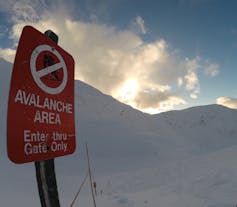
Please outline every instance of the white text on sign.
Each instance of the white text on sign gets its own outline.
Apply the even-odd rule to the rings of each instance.
[[[38,131],[34,132],[30,130],[24,130],[24,152],[26,155],[39,154],[43,154],[48,152],[49,150],[54,152],[61,151],[66,152],[67,150],[67,143],[66,143],[68,136],[66,133],[53,132],[52,134],[41,132]],[[51,140],[51,144],[48,146],[47,147],[47,143],[49,139]]]
[[[70,103],[64,103],[63,101],[51,99],[52,98],[41,98],[40,96],[33,93],[27,93],[23,90],[19,89],[16,94],[15,99],[15,103],[19,103],[24,105],[31,106],[35,107],[39,109],[46,109],[57,112],[60,112],[58,113],[44,111],[38,110],[37,109],[33,120],[35,124],[36,123],[51,124],[56,124],[60,125],[61,121],[59,113],[66,113],[72,114],[72,104]]]

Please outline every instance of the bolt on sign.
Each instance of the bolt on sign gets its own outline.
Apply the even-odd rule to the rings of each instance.
[[[8,104],[7,129],[7,146],[9,159],[16,163],[21,163],[51,159],[55,157],[71,154],[75,151],[75,126],[74,103],[74,62],[73,57],[60,47],[53,41],[45,35],[30,26],[25,26],[22,32],[16,55],[12,74]]]

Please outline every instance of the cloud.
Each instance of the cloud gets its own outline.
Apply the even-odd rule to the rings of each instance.
[[[194,72],[196,71],[188,70],[186,76],[185,74],[184,78],[186,82],[186,90],[191,92],[190,97],[194,99],[196,99],[198,94],[199,94],[200,90],[199,82],[197,74]]]
[[[147,113],[154,114],[170,110],[173,110],[175,106],[182,104],[182,105],[186,105],[187,103],[185,100],[180,97],[176,96],[168,95],[160,93],[161,94],[152,95],[148,94],[141,94],[143,99],[143,95],[144,95],[145,99],[146,99],[146,103],[152,103],[142,107],[140,107],[144,110],[141,110]],[[140,98],[139,100],[141,100]],[[147,101],[148,100],[150,101]]]
[[[15,52],[16,52],[15,50],[10,48],[6,48],[4,49],[0,48],[0,57],[1,57],[3,58],[9,62],[13,63],[15,56]]]
[[[10,0],[6,1],[0,1],[0,11],[9,12],[14,4],[14,2],[17,2],[14,0]]]
[[[55,7],[48,12],[47,7],[42,0],[45,9],[41,9],[41,14],[36,8],[40,5],[34,4],[16,6],[19,10],[12,19],[14,23],[11,30],[11,38],[16,45],[24,25],[29,24],[37,28],[42,32],[46,31],[49,28],[59,35],[59,45],[73,55],[76,63],[76,78],[86,82],[97,88],[105,93],[109,94],[121,101],[131,105],[136,108],[154,113],[169,109],[173,109],[174,105],[186,104],[186,100],[183,99],[181,95],[187,94],[192,98],[197,98],[200,92],[199,75],[198,73],[200,69],[206,67],[215,68],[209,62],[207,63],[200,57],[195,57],[191,58],[183,57],[175,50],[171,49],[167,41],[163,39],[158,39],[152,42],[144,42],[138,34],[129,29],[125,30],[121,30],[115,27],[93,22],[85,22],[75,19],[73,20],[66,9],[66,12],[62,6],[56,10]],[[140,28],[142,32],[146,31],[142,17],[136,17],[136,23]],[[2,49],[0,54],[6,54],[10,52],[6,49]],[[17,21],[14,20],[16,16],[22,17]],[[31,12],[25,12],[26,10]]]
[[[6,33],[7,35],[8,29],[6,26],[2,25],[0,25],[0,38],[4,36]]]
[[[6,1],[1,1],[0,4],[0,11],[3,11],[7,13],[12,17],[10,18],[13,23],[22,22],[36,22],[40,20],[42,14],[46,9],[47,8],[46,3],[44,0],[23,0],[19,1],[13,0],[10,0]]]
[[[159,109],[165,106],[163,105],[166,105],[166,108],[169,104],[169,108],[173,108],[174,105],[184,104],[186,103],[182,98],[178,97],[171,93],[167,93],[156,91],[142,91],[138,93],[135,99],[135,102],[138,108],[157,108]]]
[[[218,75],[219,71],[219,66],[216,64],[209,64],[205,69],[204,67],[204,72],[205,74],[210,76],[213,77],[217,75]]]
[[[146,34],[147,33],[145,25],[145,22],[141,16],[137,16],[133,22],[133,26],[140,32],[143,34]]]
[[[216,100],[217,104],[219,104],[230,108],[237,109],[237,98],[224,97],[220,97]]]

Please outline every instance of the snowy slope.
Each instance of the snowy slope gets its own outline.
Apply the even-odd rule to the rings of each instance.
[[[165,207],[176,206],[186,206],[198,207],[202,206],[209,207],[228,207],[235,206],[237,202],[236,198],[237,174],[237,166],[236,155],[237,147],[236,146],[207,155],[179,161],[160,166],[159,168],[146,169],[136,172],[132,176],[128,174],[119,175],[116,177],[111,178],[111,180],[117,180],[121,182],[112,182],[111,186],[115,186],[110,191],[108,198],[113,201],[114,206],[134,206],[138,207],[147,206],[161,206]]]
[[[81,181],[86,173],[86,168],[84,142],[88,142],[90,152],[93,164],[93,170],[100,190],[103,190],[103,195],[97,198],[98,206],[159,206],[166,207],[174,205],[179,207],[190,206],[226,207],[235,205],[235,187],[237,187],[236,170],[237,163],[235,157],[237,157],[237,111],[216,105],[196,107],[180,111],[173,111],[155,115],[145,114],[119,102],[111,97],[84,83],[76,80],[76,105],[77,151],[72,155],[56,159],[56,165],[60,197],[62,206],[68,206],[78,188]],[[36,184],[33,164],[15,165],[8,160],[6,153],[6,116],[8,92],[12,65],[0,58],[1,83],[0,94],[0,109],[1,113],[0,126],[0,171],[1,185],[6,187],[0,189],[1,206],[7,207],[18,206],[40,206]],[[85,188],[78,202],[81,206],[92,206],[89,189]]]

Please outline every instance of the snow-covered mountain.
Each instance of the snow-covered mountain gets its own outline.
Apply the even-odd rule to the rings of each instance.
[[[93,165],[93,172],[98,185],[98,189],[103,191],[103,195],[97,197],[98,206],[136,206],[157,206],[168,207],[174,205],[178,207],[190,206],[225,207],[235,206],[237,202],[235,195],[237,184],[237,158],[237,111],[217,105],[201,106],[179,111],[172,111],[154,115],[145,114],[117,101],[113,98],[80,81],[75,81],[76,91],[76,111],[77,151],[72,155],[55,159],[60,197],[62,206],[69,206],[86,172],[86,166],[84,145],[87,141]],[[20,165],[15,165],[8,160],[6,152],[6,115],[8,95],[12,65],[0,58],[1,83],[0,94],[0,138],[0,178],[2,186],[0,190],[1,206],[7,207],[18,206],[40,206],[35,177],[34,167],[32,163]],[[92,206],[89,190],[85,188],[78,200],[78,205]]]

